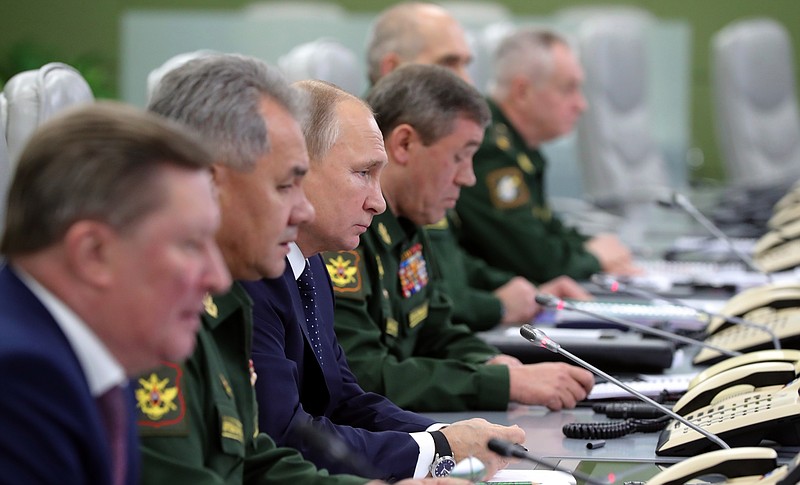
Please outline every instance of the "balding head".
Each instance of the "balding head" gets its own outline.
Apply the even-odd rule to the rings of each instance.
[[[463,28],[444,8],[434,4],[418,2],[409,2],[396,5],[386,10],[377,18],[370,31],[367,43],[367,59],[369,79],[372,84],[385,75],[402,65],[412,63],[440,65],[449,68],[462,78],[468,81],[467,67],[472,60],[472,55]]]

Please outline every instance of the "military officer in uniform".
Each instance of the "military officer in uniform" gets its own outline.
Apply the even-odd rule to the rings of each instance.
[[[328,253],[324,256],[336,293],[335,323],[337,335],[363,388],[386,395],[399,406],[426,411],[455,411],[471,409],[506,409],[510,401],[546,405],[554,410],[573,406],[587,395],[593,384],[591,373],[574,366],[558,363],[525,365],[479,340],[467,327],[452,324],[450,302],[442,290],[439,270],[430,256],[430,243],[420,226],[441,220],[447,208],[454,208],[461,187],[473,184],[472,157],[480,144],[490,112],[477,90],[445,68],[427,65],[406,65],[379,80],[367,96],[382,132],[389,162],[380,180],[388,209],[376,217],[355,251]]]
[[[166,74],[157,86],[149,107],[152,111],[181,122],[196,130],[214,147],[217,161],[212,167],[212,176],[218,191],[222,221],[215,237],[231,274],[236,280],[278,276],[284,271],[284,259],[301,223],[312,221],[314,213],[300,186],[308,167],[308,157],[299,121],[304,109],[304,98],[287,84],[277,71],[254,59],[226,54],[192,60]],[[267,435],[258,431],[254,383],[257,378],[249,363],[252,334],[252,302],[240,284],[235,283],[225,295],[207,297],[195,351],[185,363],[165,362],[161,367],[140,376],[136,393],[140,412],[139,424],[143,455],[142,483],[240,484],[245,483],[366,483],[366,479],[345,475],[330,476],[302,458],[297,450],[277,447]]]
[[[454,221],[448,217],[426,226],[438,265],[442,270],[445,291],[453,301],[453,321],[466,324],[475,331],[486,330],[500,324],[517,324],[529,322],[540,310],[534,299],[538,289],[531,282],[511,272],[492,267],[479,258],[466,253],[459,245],[453,232]],[[407,2],[390,7],[377,18],[371,30],[367,46],[367,61],[371,83],[400,66],[411,63],[440,65],[449,69],[467,82],[471,82],[467,68],[473,57],[463,29],[445,9],[437,5],[423,2]],[[591,296],[570,278],[561,278],[538,290],[565,298],[586,299]]]
[[[592,296],[571,278],[564,276],[560,276],[535,288],[529,281],[508,271],[493,267],[481,259],[466,253],[458,244],[456,234],[459,226],[458,213],[449,210],[447,216],[436,223],[427,225],[424,228],[431,243],[438,267],[443,275],[442,282],[445,293],[452,300],[453,312],[452,322],[465,324],[474,331],[487,331],[499,325],[518,325],[527,323],[537,315],[541,309],[533,300],[537,291],[564,298],[589,300]]]
[[[587,105],[581,91],[583,72],[564,38],[549,30],[520,29],[503,40],[495,53],[489,99],[493,121],[487,129],[483,144],[475,155],[476,185],[465,189],[456,207],[461,222],[460,243],[470,252],[496,267],[511,271],[538,283],[563,275],[584,280],[597,271],[619,274],[631,274],[637,271],[630,252],[613,234],[600,234],[590,238],[565,225],[552,212],[547,202],[544,181],[546,163],[538,147],[542,143],[568,133]]]

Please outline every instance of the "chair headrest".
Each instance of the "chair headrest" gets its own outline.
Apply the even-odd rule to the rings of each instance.
[[[363,95],[365,75],[357,57],[351,49],[332,39],[321,38],[314,41],[298,45],[286,54],[280,57],[278,64],[280,68],[290,82],[309,79],[316,79],[326,81],[335,84],[344,90],[356,96]]]
[[[55,62],[44,65],[39,69],[22,72],[12,77],[4,87],[6,138],[11,166],[14,167],[27,141],[38,126],[58,112],[68,107],[94,101],[94,96],[87,82],[77,70],[66,64]]]

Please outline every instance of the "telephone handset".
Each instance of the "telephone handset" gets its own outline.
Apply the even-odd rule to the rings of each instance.
[[[795,200],[793,203],[779,209],[776,203],[775,210],[766,225],[771,229],[777,229],[792,223],[793,222],[800,219],[800,201]]]
[[[700,408],[686,415],[686,419],[718,436],[732,446],[755,446],[765,439],[785,445],[796,445],[800,443],[800,380],[796,379],[776,391],[758,390],[733,397]],[[700,433],[673,419],[661,433],[656,449],[656,454],[662,456],[692,456],[712,449],[716,446]]]
[[[674,404],[672,410],[679,415],[684,416],[703,407],[732,397],[739,394],[749,393],[758,389],[763,391],[778,390],[796,377],[797,373],[796,365],[788,362],[758,362],[732,368],[719,373],[692,387]]]
[[[800,350],[790,349],[770,349],[750,352],[737,356],[728,358],[715,364],[700,372],[689,382],[688,389],[691,389],[717,374],[737,367],[749,364],[763,362],[784,362],[795,363],[800,362]]]
[[[717,450],[693,457],[671,466],[647,481],[645,485],[681,485],[694,478],[713,474],[722,475],[728,478],[736,478],[745,477],[752,478],[754,483],[765,475],[776,470],[777,466],[777,454],[775,450],[769,448],[755,447],[745,447],[726,450]],[[740,482],[736,482],[746,484],[751,482]]]
[[[753,259],[755,263],[762,271],[769,273],[788,270],[800,264],[800,220],[793,220],[764,234],[756,243],[753,248]]]
[[[741,485],[794,485],[800,482],[800,454],[796,455],[791,462],[781,466],[777,466],[777,453],[774,449],[759,447],[743,447],[726,450],[717,450],[693,457],[671,466],[648,480],[645,485],[681,485],[695,478],[710,475],[721,475],[731,481],[714,482],[718,485],[732,484]]]
[[[719,313],[738,317],[770,328],[786,347],[790,347],[800,343],[800,283],[783,283],[769,284],[745,290],[729,300]],[[713,317],[707,328],[707,343],[739,352],[746,352],[771,347],[773,338],[768,333],[754,327],[733,324],[719,317]],[[693,361],[695,365],[708,364],[721,360],[724,356],[713,349],[703,348],[695,357]]]

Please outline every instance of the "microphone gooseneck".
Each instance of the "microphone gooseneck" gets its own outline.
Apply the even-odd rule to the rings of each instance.
[[[741,355],[741,352],[734,351],[712,344],[680,335],[654,328],[635,322],[597,313],[577,307],[551,295],[539,293],[535,298],[536,302],[543,306],[559,309],[565,309],[581,313],[613,323],[623,326],[627,328],[632,328],[644,333],[655,335],[665,339],[684,343],[690,345],[699,346],[711,349],[729,357]],[[529,338],[527,335],[522,336]]]
[[[673,192],[669,198],[665,200],[659,200],[659,204],[663,206],[672,208],[677,207],[685,212],[701,225],[717,239],[725,243],[728,247],[748,268],[754,272],[764,274],[771,280],[770,275],[759,268],[749,256],[736,247],[732,240],[725,234],[711,221],[702,214],[687,197],[678,192]]]
[[[717,436],[713,434],[646,396],[638,391],[594,366],[565,350],[559,345],[548,338],[544,332],[531,326],[530,324],[524,324],[520,330],[520,334],[533,343],[547,349],[564,356],[586,369],[616,385],[643,401],[660,410],[677,421],[699,433],[724,449],[728,449],[731,447]]]
[[[591,276],[591,281],[601,287],[613,293],[621,292],[650,300],[660,300],[675,305],[694,310],[695,312],[708,318],[713,317],[720,318],[731,323],[759,330],[770,335],[773,345],[776,350],[781,350],[780,340],[773,330],[765,325],[753,322],[734,316],[730,316],[718,313],[712,312],[689,305],[677,299],[663,296],[638,288],[633,287],[620,282],[609,275],[605,274],[595,274]]]

